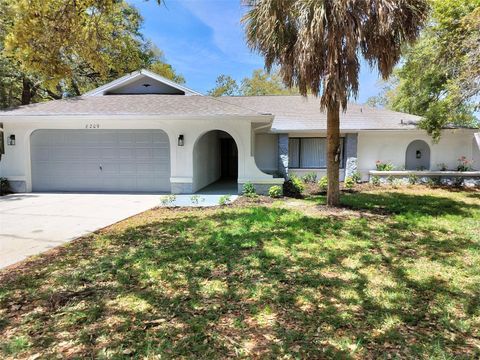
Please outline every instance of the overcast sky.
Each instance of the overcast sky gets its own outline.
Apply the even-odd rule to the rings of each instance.
[[[240,20],[246,8],[241,5],[241,0],[165,0],[165,6],[159,6],[155,0],[151,0],[147,2],[140,0],[129,1],[138,8],[145,20],[143,31],[144,35],[164,51],[167,61],[175,67],[186,79],[188,87],[204,93],[214,86],[216,77],[221,74],[228,74],[240,82],[243,77],[250,76],[254,69],[263,68],[263,61],[261,57],[251,52],[245,44],[243,29]],[[360,77],[360,90],[358,102],[364,102],[370,96],[378,94],[377,73],[363,66]]]

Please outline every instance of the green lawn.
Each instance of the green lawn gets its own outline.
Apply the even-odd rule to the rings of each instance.
[[[65,357],[70,358],[227,358],[420,358],[429,359],[474,358],[480,356],[480,192],[461,192],[423,188],[413,189],[367,190],[342,196],[343,210],[330,210],[322,206],[324,198],[316,197],[305,200],[283,200],[270,204],[247,204],[208,210],[152,210],[32,260],[14,269],[0,273],[0,358],[27,358],[38,353],[41,358]]]

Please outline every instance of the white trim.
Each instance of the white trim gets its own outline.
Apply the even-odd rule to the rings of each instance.
[[[202,96],[202,94],[193,90],[176,83],[159,75],[144,69],[143,69],[133,72],[113,81],[90,91],[81,96],[103,96],[105,92],[111,89],[119,86],[138,77],[143,75],[165,84],[178,90],[185,92],[185,95],[198,95]]]

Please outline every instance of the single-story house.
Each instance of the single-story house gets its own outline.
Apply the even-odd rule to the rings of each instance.
[[[43,191],[195,193],[220,180],[231,183],[240,190],[245,182],[252,182],[260,193],[273,185],[282,184],[287,174],[302,174],[314,172],[320,177],[326,173],[326,114],[319,111],[319,99],[296,96],[215,97],[205,96],[146,70],[141,70],[125,76],[78,97],[28,105],[0,112],[5,146],[0,162],[0,176],[8,178],[13,190],[19,192]],[[417,116],[350,103],[347,111],[341,114],[342,153],[340,174],[341,180],[357,170],[366,181],[378,161],[390,162],[399,169],[436,170],[441,167],[456,168],[458,159],[463,156],[480,166],[480,157],[478,129],[456,128],[443,130],[441,139],[437,144],[422,130],[417,128]]]

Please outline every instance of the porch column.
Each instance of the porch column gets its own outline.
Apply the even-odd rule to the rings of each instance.
[[[278,137],[278,170],[280,175],[286,179],[288,179],[288,174],[289,152],[289,138],[288,134],[279,134]]]
[[[357,170],[357,155],[358,133],[348,133],[345,137],[345,153],[344,157],[345,167],[345,177],[349,177],[353,175]]]

